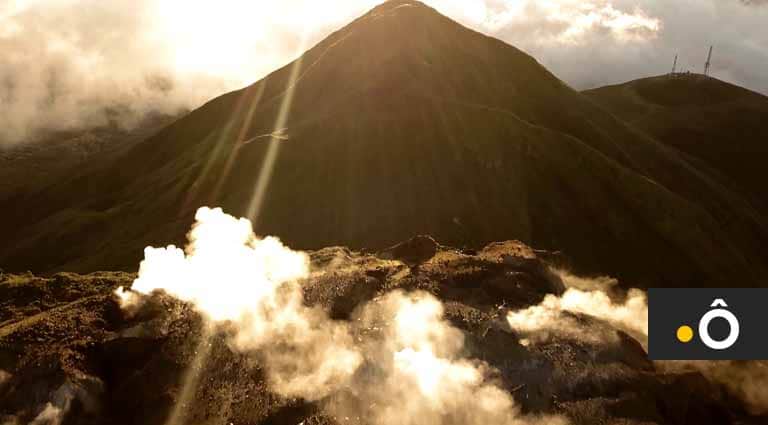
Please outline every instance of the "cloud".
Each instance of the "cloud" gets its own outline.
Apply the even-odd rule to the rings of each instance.
[[[541,45],[584,45],[592,42],[595,36],[613,40],[618,43],[653,39],[659,32],[661,25],[659,18],[650,17],[639,7],[629,10],[619,9],[609,2],[559,1],[535,1],[526,0],[506,3],[504,8],[489,13],[487,19],[482,25],[508,39],[527,39]]]
[[[679,68],[702,72],[709,45],[715,46],[711,75],[768,94],[768,77],[762,70],[768,68],[768,35],[763,28],[768,18],[768,8],[747,7],[740,1],[685,0],[672,2],[659,0],[592,0],[577,2],[565,0],[538,2],[533,7],[525,1],[501,1],[503,11],[490,14],[483,26],[485,31],[529,52],[557,75],[576,88],[582,89],[670,72],[675,54],[679,54]]]
[[[46,130],[65,130],[105,125],[112,121],[129,127],[150,110],[169,112],[197,104],[208,96],[198,92],[191,80],[185,80],[174,74],[141,31],[144,25],[142,2],[135,3],[122,0],[106,3],[77,2],[64,0],[12,2],[0,14],[0,49],[3,53],[0,71],[0,144],[27,140]],[[210,80],[199,84],[219,84]]]
[[[309,6],[320,3],[293,0],[284,2],[225,0],[221,2],[162,0],[1,0],[0,8],[0,146],[38,138],[47,131],[69,130],[114,124],[129,128],[137,124],[146,113],[152,111],[172,113],[188,108],[195,108],[211,98],[251,83],[296,57],[301,50],[354,16],[360,7],[321,8]]]
[[[115,123],[130,128],[148,111],[172,112],[197,106],[215,96],[246,85],[294,59],[304,49],[381,1],[377,0],[339,0],[332,3],[301,0],[274,2],[263,0],[184,1],[177,0],[3,0],[0,6],[0,145],[33,139],[46,130],[63,130]],[[701,71],[709,45],[715,45],[712,75],[768,94],[768,33],[763,29],[768,16],[766,0],[427,0],[430,5],[462,23],[524,49],[572,86],[580,89],[668,72],[675,54],[680,54],[680,68]]]
[[[748,6],[763,6],[768,5],[768,0],[738,0],[740,1],[744,4]]]

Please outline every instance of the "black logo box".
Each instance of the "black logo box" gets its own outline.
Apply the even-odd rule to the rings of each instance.
[[[654,360],[768,360],[768,288],[663,288],[652,288],[648,290],[649,316],[649,358]],[[712,309],[722,309],[733,313],[739,323],[739,338],[728,348],[720,350],[712,349],[703,343],[699,330],[699,324],[703,316]],[[693,339],[686,344],[677,339],[677,329],[685,324],[693,329]],[[709,329],[715,327],[714,322],[721,321],[718,326],[727,331],[730,327],[723,318],[715,318]],[[723,300],[727,307],[711,305],[718,299]],[[725,336],[717,337],[713,335],[712,339],[723,340]]]

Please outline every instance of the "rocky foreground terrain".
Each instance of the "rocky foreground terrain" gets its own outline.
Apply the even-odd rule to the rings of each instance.
[[[61,273],[46,277],[29,274],[0,274],[0,424],[152,424],[175,423],[206,424],[328,424],[367,423],[366,418],[336,417],[325,409],[333,400],[326,398],[311,402],[280,396],[269,389],[263,365],[248,355],[232,349],[225,329],[217,329],[211,339],[202,339],[203,319],[189,306],[157,292],[133,312],[122,309],[114,292],[119,286],[130,287],[135,274],[103,272],[84,275]],[[566,290],[563,279],[548,266],[553,257],[516,242],[494,243],[482,250],[464,252],[439,246],[429,238],[419,237],[377,254],[352,252],[344,248],[328,248],[311,253],[313,276],[302,283],[305,303],[322,307],[334,321],[355,320],[357,307],[392,290],[427,291],[443,302],[446,319],[463,332],[466,356],[487,364],[488,379],[515,399],[522,419],[558,414],[575,424],[698,424],[765,423],[768,419],[749,415],[746,407],[724,387],[695,372],[666,372],[647,359],[642,343],[598,318],[580,314],[568,314],[568,323],[581,329],[540,338],[524,337],[503,320],[505,313],[540,303],[547,294],[560,295]],[[606,338],[582,338],[586,334],[610,336]],[[620,289],[611,294],[620,303]]]

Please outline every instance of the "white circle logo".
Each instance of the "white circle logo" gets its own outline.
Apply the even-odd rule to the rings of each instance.
[[[716,350],[724,350],[731,347],[737,340],[739,336],[740,330],[739,322],[735,315],[729,311],[724,309],[714,309],[707,312],[700,320],[698,328],[700,337],[703,343],[710,348]],[[730,329],[728,336],[722,340],[714,340],[709,333],[709,326],[711,321],[716,318],[720,318],[724,319],[728,322]],[[721,305],[726,306],[722,300],[718,300],[712,304],[714,306],[718,304],[717,301],[721,301]]]

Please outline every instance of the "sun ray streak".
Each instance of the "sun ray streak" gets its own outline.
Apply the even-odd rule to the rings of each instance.
[[[212,345],[213,327],[209,324],[204,324],[198,344],[196,348],[193,360],[183,377],[181,389],[170,415],[164,425],[180,425],[186,423],[185,417],[188,407],[196,392],[200,377],[210,355]]]
[[[255,188],[248,207],[246,216],[256,225],[260,214],[264,198],[273,174],[275,164],[279,151],[281,140],[277,135],[284,128],[289,116],[296,88],[299,78],[303,60],[303,56],[300,56],[293,64],[285,92],[278,113],[274,127],[273,134],[270,138],[268,147],[257,179]],[[301,50],[302,52],[307,38],[306,33],[302,39]]]
[[[220,155],[223,148],[233,131],[236,118],[244,108],[245,100],[248,96],[248,89],[246,89],[239,97],[230,118],[220,130],[215,130],[207,136],[203,144],[206,145],[211,138],[215,137],[217,138],[201,172],[195,177],[192,185],[189,189],[180,209],[179,214],[181,215],[193,209],[198,208],[193,203],[198,197],[207,177],[212,171],[216,162]],[[210,200],[214,200],[214,193],[212,190]]]
[[[212,202],[216,202],[221,192],[223,186],[226,181],[240,149],[246,142],[246,136],[249,130],[256,110],[264,93],[267,82],[266,80],[259,84],[247,110],[235,143],[232,147],[229,155],[210,198]],[[246,97],[250,94],[252,90],[250,87],[246,92]]]

